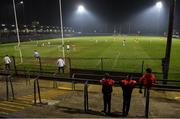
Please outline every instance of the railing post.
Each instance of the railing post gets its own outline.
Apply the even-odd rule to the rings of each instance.
[[[87,106],[87,112],[89,110],[89,106],[88,99],[88,81],[87,84],[87,94],[86,98]]]
[[[146,88],[146,95],[147,93],[146,98],[145,112],[145,118],[148,118],[149,110],[149,101],[150,93],[150,89],[148,88]]]
[[[34,81],[34,103],[36,106],[36,78]]]
[[[8,80],[8,76],[6,76],[6,99],[8,102],[9,98],[9,91]]]
[[[58,88],[55,86],[58,86],[54,84],[56,83],[55,80],[57,74],[58,73],[54,72],[53,77],[53,88]]]
[[[39,103],[42,104],[41,98],[40,91],[39,81],[38,80],[39,76],[35,78],[34,81],[34,105],[38,104],[37,103],[36,90],[37,88],[38,93]]]
[[[42,64],[40,56],[39,58],[39,63],[40,73],[42,70]]]
[[[17,76],[17,72],[16,61],[14,56],[12,56],[13,59],[14,71]]]
[[[68,58],[69,62],[69,70],[71,76],[71,64],[72,66],[71,62],[71,58],[70,57]]]
[[[53,88],[57,88],[58,86],[57,85],[57,81],[56,83],[55,79],[53,79]]]
[[[73,74],[72,77],[73,78],[72,85],[72,90],[75,90],[75,77],[74,79],[75,74]]]
[[[87,112],[88,110],[88,81],[86,81],[84,87],[84,111]]]
[[[39,103],[43,103],[41,101],[40,88],[38,78],[37,81],[35,82],[37,82],[38,94],[39,99]]]
[[[29,83],[30,86],[30,74],[27,70],[25,73],[26,83],[26,87]]]
[[[75,79],[73,79],[72,84],[72,90],[75,90]]]
[[[12,96],[13,100],[15,99],[14,94],[14,90],[11,78],[10,76],[9,79],[11,87]]]

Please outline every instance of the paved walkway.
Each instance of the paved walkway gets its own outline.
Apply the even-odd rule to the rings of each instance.
[[[25,96],[17,97],[15,100],[11,101],[0,101],[0,114],[8,114],[6,115],[13,113],[23,110],[27,108],[29,108],[33,106],[34,102],[33,99],[34,101],[34,95],[29,95]],[[66,93],[66,91],[62,90],[55,89],[51,89],[51,90],[44,92],[46,91],[42,92],[41,93],[41,98],[43,102],[46,98],[46,100],[50,100],[62,94]]]
[[[103,108],[101,89],[101,86],[93,85],[89,85],[89,109],[88,113],[84,113],[84,100],[83,85],[79,84],[76,85],[76,89],[80,91],[71,91],[71,84],[59,83],[60,89],[53,89],[52,86],[53,83],[49,81],[40,81],[42,101],[44,102],[48,102],[48,105],[36,105],[38,106],[33,105],[32,84],[28,90],[25,90],[29,87],[25,86],[25,81],[22,86],[21,81],[15,83],[16,94],[16,98],[13,102],[11,101],[4,101],[0,97],[0,117],[4,116],[7,117],[25,117],[25,118],[29,117],[35,118],[39,117],[44,118],[44,117],[48,118],[67,118],[65,117],[74,118],[107,118],[114,117],[121,118],[122,112],[122,93],[121,88],[115,87],[113,92],[112,99],[112,116],[105,116],[101,111]],[[149,117],[156,118],[180,118],[180,103],[179,96],[180,98],[180,93],[175,92],[155,91],[151,91],[150,106],[149,113]],[[130,111],[128,117],[134,117],[139,118],[144,117],[145,99],[142,94],[139,94],[137,88],[133,92]],[[0,84],[1,88],[4,86]],[[2,89],[0,93],[2,96]]]

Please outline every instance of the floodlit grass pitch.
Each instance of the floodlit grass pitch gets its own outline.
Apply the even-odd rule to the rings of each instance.
[[[103,66],[104,70],[122,71],[141,72],[142,59],[135,59],[138,58],[163,58],[165,54],[166,42],[166,37],[154,37],[132,36],[93,36],[89,36],[87,37],[81,37],[65,38],[65,48],[68,43],[70,46],[70,51],[65,50],[66,57],[77,58],[90,58],[86,60],[82,59],[72,59],[72,67],[84,68],[93,69],[101,69],[101,59],[90,59],[93,58],[113,58],[111,59],[103,59]],[[56,65],[56,59],[60,56],[62,56],[61,39],[52,39],[48,40],[34,41],[25,42],[21,43],[21,48],[25,63],[26,57],[32,57],[32,64],[34,64],[33,53],[35,49],[39,52],[42,57],[54,58],[54,61],[50,61],[48,65]],[[180,49],[180,40],[176,39],[173,39],[171,58],[170,73],[180,73],[180,53],[179,55]],[[7,44],[0,44],[0,52],[1,56],[6,54],[16,56],[14,57],[19,57],[19,53],[16,47],[16,43],[11,43]],[[145,67],[152,67],[155,72],[161,72],[161,61],[152,59],[153,60],[145,60]],[[125,46],[123,46],[123,40],[125,40]],[[48,46],[48,42],[51,42],[50,46]],[[129,58],[127,59],[120,59],[122,58]],[[180,76],[174,76],[179,78]],[[30,65],[28,63],[27,67]]]

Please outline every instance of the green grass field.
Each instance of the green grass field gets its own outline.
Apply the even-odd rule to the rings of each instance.
[[[88,69],[98,69],[98,70],[102,69],[102,63],[103,65],[103,70],[116,71],[124,71],[137,72],[141,72],[142,63],[144,60],[144,69],[148,67],[152,68],[154,72],[162,73],[161,61],[160,59],[164,57],[165,53],[166,43],[166,37],[156,37],[134,36],[98,36],[93,37],[92,35],[87,37],[79,37],[65,38],[65,47],[68,43],[70,46],[70,51],[65,50],[66,57],[72,58],[71,63],[72,61],[72,67]],[[62,56],[62,52],[61,39],[51,39],[49,40],[33,41],[25,42],[21,43],[21,48],[24,62],[21,65],[19,62],[19,51],[16,47],[17,43],[0,44],[0,55],[3,56],[6,54],[17,57],[17,61],[19,66],[28,68],[33,67],[33,65],[37,63],[33,57],[33,51],[36,49],[40,54],[42,58],[43,66],[47,66],[51,67],[52,66],[55,70],[56,61],[59,56]],[[179,58],[180,60],[180,39],[173,39],[171,58],[170,71],[170,78],[180,78],[180,63]],[[50,46],[47,46],[48,42],[52,42]],[[125,40],[125,46],[123,46],[123,40]],[[78,59],[80,58],[87,58],[85,59]],[[44,43],[44,46],[41,45]],[[2,60],[1,63],[2,65]]]

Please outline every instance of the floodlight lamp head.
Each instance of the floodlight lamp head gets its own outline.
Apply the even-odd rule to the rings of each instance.
[[[159,9],[163,8],[161,7],[163,6],[161,1],[160,1],[156,3],[156,7]]]
[[[85,11],[85,10],[84,6],[80,5],[78,8],[78,13],[84,13]]]
[[[24,2],[22,1],[20,1],[20,4],[24,4]]]

